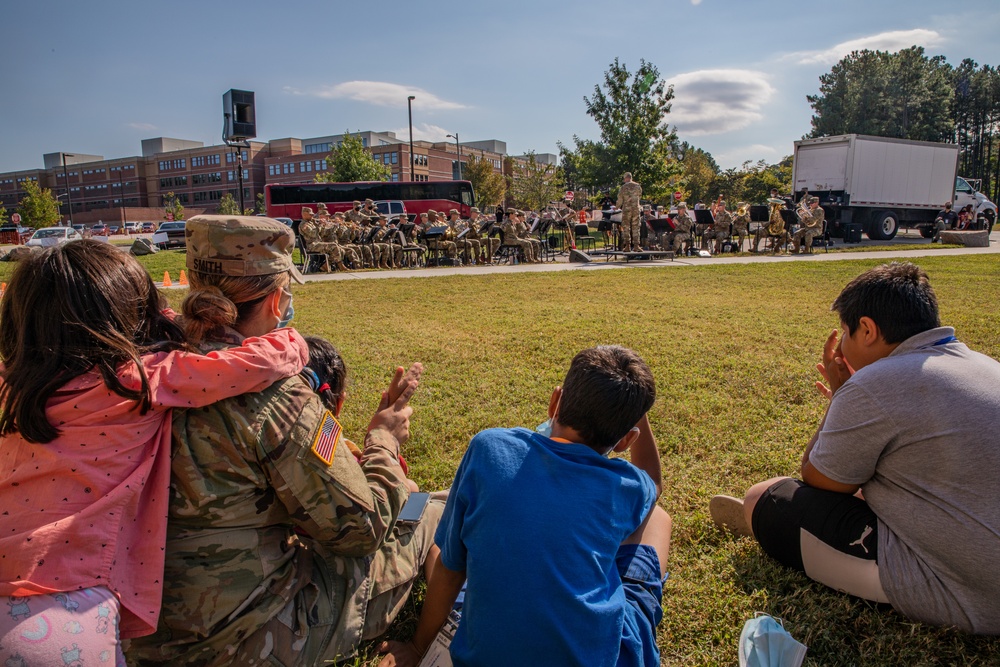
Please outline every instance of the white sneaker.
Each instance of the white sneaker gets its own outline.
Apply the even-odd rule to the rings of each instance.
[[[753,533],[745,518],[743,500],[725,495],[716,495],[711,498],[709,506],[710,514],[715,525],[721,530],[730,532],[739,537],[752,537]]]

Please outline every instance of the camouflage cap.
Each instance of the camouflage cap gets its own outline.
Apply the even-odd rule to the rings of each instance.
[[[429,217],[427,212],[424,212],[420,214],[420,217],[424,218]]]
[[[632,173],[630,172],[625,172],[623,175],[623,179],[631,179],[632,177]]]
[[[361,202],[358,200],[354,200],[353,203],[356,206],[361,205]]]
[[[303,215],[304,214],[313,214],[313,210],[309,207],[302,207],[301,211]]]
[[[720,200],[718,203],[720,207],[724,208],[727,206],[727,202],[724,200]]]
[[[471,207],[470,209],[470,213],[480,213],[480,210],[476,207]]]
[[[291,261],[296,238],[289,227],[271,218],[251,216],[201,215],[193,217],[186,222],[185,232],[186,242],[186,265],[188,269],[202,273],[237,277],[248,276],[270,275],[287,271],[296,282],[303,283],[302,276]]]
[[[807,204],[815,203],[819,203],[819,198],[816,196],[809,196],[805,199],[807,199]]]
[[[437,215],[437,213],[435,210],[431,209],[430,208],[427,212],[428,215]]]
[[[365,204],[374,204],[373,200],[369,198],[365,199]]]
[[[327,207],[325,203],[321,202],[317,203],[317,209],[323,211],[327,210]]]
[[[448,214],[451,215],[459,215],[459,211],[457,209],[451,208],[453,209],[449,209]]]
[[[687,203],[682,201],[677,204],[677,208],[679,209],[683,209],[687,210],[688,206],[687,207]]]

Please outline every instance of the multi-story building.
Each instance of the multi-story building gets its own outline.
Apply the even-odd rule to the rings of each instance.
[[[190,215],[215,212],[222,197],[229,193],[238,201],[238,161],[243,160],[244,206],[251,208],[266,184],[312,181],[318,173],[327,171],[326,156],[343,142],[344,134],[306,139],[286,138],[263,142],[251,141],[246,148],[237,149],[224,145],[205,146],[202,142],[161,137],[141,141],[141,155],[110,159],[101,156],[58,152],[43,155],[45,169],[0,173],[0,204],[12,212],[25,194],[23,184],[27,179],[52,190],[60,202],[65,221],[88,224],[103,221],[163,220],[164,198],[172,192]],[[502,171],[506,142],[491,140],[462,143],[460,157],[458,146],[449,142],[413,141],[412,168],[410,145],[391,132],[357,132],[368,152],[391,170],[391,180],[453,180],[459,178],[460,168],[472,155],[489,160],[497,171]]]

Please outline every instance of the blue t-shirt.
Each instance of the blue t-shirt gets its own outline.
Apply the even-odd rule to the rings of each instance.
[[[656,502],[656,490],[651,478],[626,460],[604,458],[585,445],[561,443],[522,428],[485,430],[474,437],[459,467],[435,538],[446,568],[467,573],[467,584],[462,619],[450,650],[455,665],[557,664],[562,665],[643,665],[643,656],[656,655],[655,641],[631,627],[635,618],[629,613],[614,557],[622,541],[636,530]]]

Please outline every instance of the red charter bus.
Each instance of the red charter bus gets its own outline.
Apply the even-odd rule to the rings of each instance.
[[[475,202],[472,184],[468,181],[428,181],[424,182],[375,182],[272,184],[265,186],[267,217],[285,217],[300,221],[302,207],[307,206],[316,211],[316,204],[324,202],[330,212],[351,210],[354,200],[403,200],[409,218],[432,209],[445,213],[452,208],[457,209],[463,218],[467,218]]]

